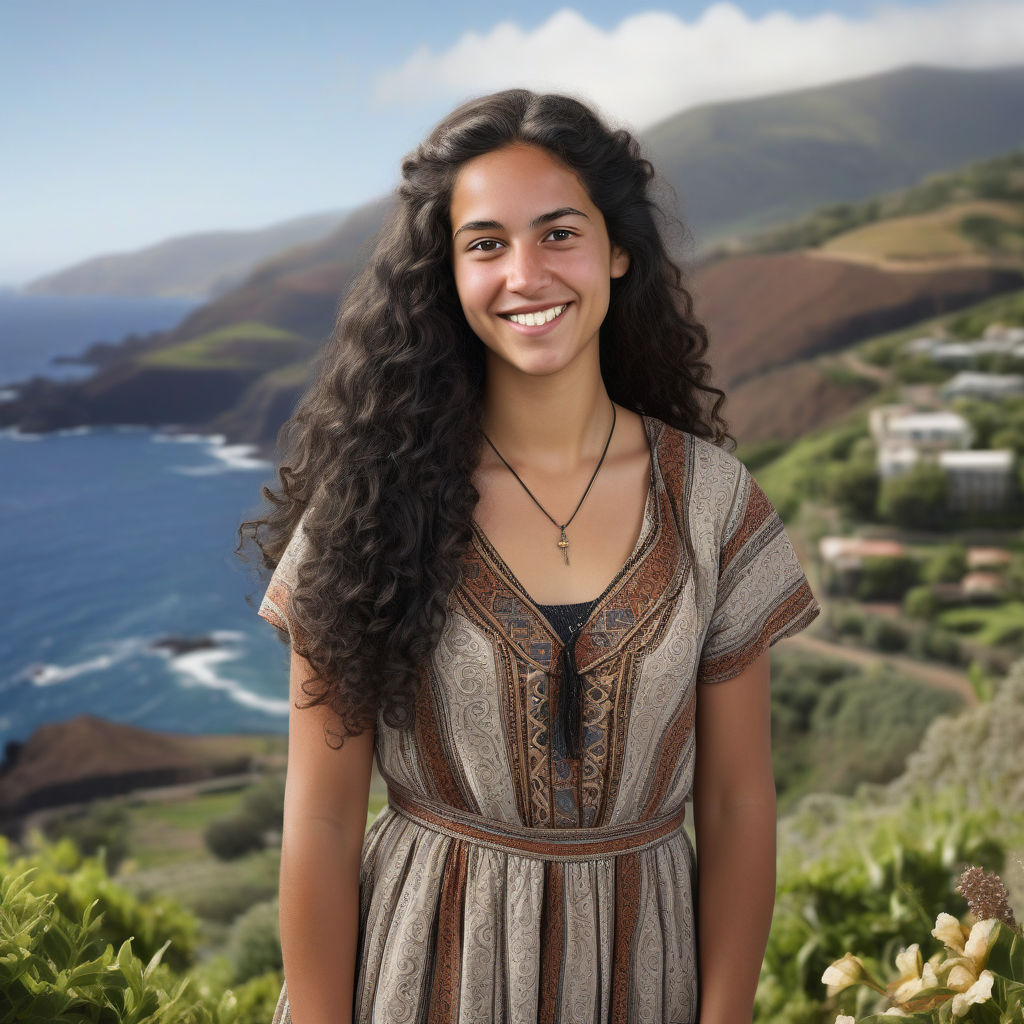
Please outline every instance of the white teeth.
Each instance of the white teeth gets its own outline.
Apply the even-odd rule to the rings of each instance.
[[[508,319],[525,326],[536,326],[549,322],[561,314],[565,309],[567,304],[562,304],[545,310],[523,314],[508,314],[504,316]]]

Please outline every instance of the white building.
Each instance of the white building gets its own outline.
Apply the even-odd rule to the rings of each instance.
[[[970,397],[991,400],[998,400],[1005,397],[1024,394],[1024,375],[1016,374],[1000,374],[969,371],[960,371],[940,389],[942,397],[949,400],[959,397]]]
[[[1006,505],[1012,496],[1014,483],[1013,475],[1015,452],[1009,448],[965,451],[947,451],[938,453],[938,463],[946,472],[950,482],[948,502],[951,509],[997,509]]]
[[[951,411],[917,412],[891,417],[886,424],[887,441],[895,442],[899,447],[911,447],[921,451],[935,451],[951,449],[969,449],[973,436],[973,431],[967,420],[959,414]]]

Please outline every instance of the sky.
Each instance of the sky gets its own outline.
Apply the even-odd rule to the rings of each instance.
[[[140,248],[170,237],[206,230],[260,227],[307,213],[350,208],[395,188],[402,157],[460,100],[513,85],[569,92],[595,104],[610,121],[638,131],[685,108],[849,79],[913,63],[972,68],[1024,63],[1024,0],[668,0],[661,4],[582,0],[566,3],[524,0],[515,5],[328,0],[176,0],[163,4],[124,0],[0,0],[0,285],[17,285],[91,256]]]

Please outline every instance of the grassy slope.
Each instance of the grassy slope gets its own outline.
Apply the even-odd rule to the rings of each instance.
[[[311,344],[295,332],[256,322],[243,322],[214,330],[171,346],[146,353],[138,359],[140,365],[150,367],[203,370],[212,369],[259,369],[269,371],[277,369],[284,358],[311,351]]]

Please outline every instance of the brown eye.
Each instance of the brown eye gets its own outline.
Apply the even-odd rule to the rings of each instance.
[[[469,246],[469,251],[475,250],[483,252],[493,252],[494,248],[481,248],[484,246],[495,246],[501,244],[493,239],[482,239]]]

